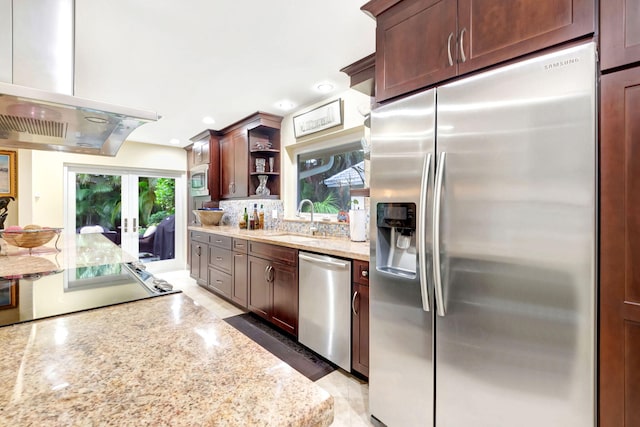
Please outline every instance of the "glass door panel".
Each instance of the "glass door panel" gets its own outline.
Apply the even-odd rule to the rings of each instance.
[[[107,172],[99,168],[77,168],[68,168],[67,179],[67,228],[74,228],[76,233],[99,232],[144,263],[153,263],[157,269],[180,268],[179,263],[176,259],[176,229],[175,225],[176,205],[176,180],[180,183],[182,178],[150,173],[139,174],[134,171]]]
[[[141,261],[148,262],[175,259],[175,179],[170,177],[140,175],[135,177],[137,181],[137,217],[138,239],[138,253]]]
[[[121,196],[122,190],[122,175],[86,173],[77,173],[74,180],[75,186],[75,202],[74,207],[75,229],[77,233],[100,232],[115,243],[119,245],[121,243],[120,228],[122,208]]]

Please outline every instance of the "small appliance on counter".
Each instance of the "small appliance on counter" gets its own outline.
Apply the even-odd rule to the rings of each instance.
[[[360,242],[366,241],[366,229],[367,211],[363,209],[359,209],[355,210],[349,210],[349,217],[350,237],[351,241]]]

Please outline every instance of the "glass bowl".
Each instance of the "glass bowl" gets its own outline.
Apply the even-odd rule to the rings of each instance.
[[[193,211],[202,225],[215,225],[215,226],[219,225],[221,219],[224,214],[224,210],[220,209],[198,209]]]
[[[0,235],[8,244],[22,248],[28,248],[30,249],[44,245],[60,234],[63,228],[42,228],[43,229],[4,230],[0,230]]]

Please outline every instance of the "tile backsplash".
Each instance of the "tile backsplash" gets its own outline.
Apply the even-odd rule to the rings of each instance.
[[[318,229],[317,233],[322,236],[336,237],[341,238],[349,238],[350,229],[349,227],[349,223],[339,222],[334,222],[316,221],[316,225]],[[300,234],[309,234],[309,229],[310,225],[309,220],[285,219],[283,222],[283,231]]]
[[[309,219],[304,219],[288,218],[284,220],[284,208],[282,200],[276,199],[257,199],[231,200],[224,200],[219,202],[219,207],[226,210],[221,220],[222,225],[237,227],[246,207],[248,213],[253,212],[254,203],[259,211],[262,204],[265,214],[265,229],[272,230],[278,230],[292,233],[305,234],[309,234]],[[350,235],[350,228],[349,223],[330,221],[316,221],[316,225],[318,229],[318,234],[324,236],[349,239]],[[367,215],[367,220],[366,233],[368,238],[369,215]],[[365,210],[369,210],[368,198],[365,199]]]
[[[248,213],[252,213],[255,203],[259,211],[262,204],[265,215],[265,229],[281,229],[284,212],[283,202],[278,199],[249,199],[247,200],[226,200],[220,201],[219,206],[226,211],[222,218],[222,224],[237,227],[241,216],[246,208]],[[273,214],[274,211],[277,215],[275,218]]]

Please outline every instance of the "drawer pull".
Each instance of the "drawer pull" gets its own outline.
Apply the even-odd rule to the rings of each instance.
[[[216,257],[217,262],[218,261],[222,261],[224,259],[221,257]]]

